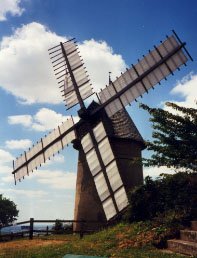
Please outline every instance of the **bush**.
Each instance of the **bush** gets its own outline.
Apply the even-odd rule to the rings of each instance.
[[[129,193],[129,206],[127,216],[130,222],[137,221],[142,221],[149,220],[162,215],[163,217],[170,212],[180,213],[184,213],[185,223],[186,225],[188,221],[192,219],[197,218],[197,173],[179,172],[173,175],[161,174],[160,177],[155,180],[152,180],[151,177],[146,177],[144,185],[137,187]]]
[[[197,173],[180,172],[173,175],[162,174],[158,179],[152,181],[151,177],[145,177],[145,184],[137,187],[130,192],[129,197],[129,206],[127,212],[124,217],[128,221],[137,223],[138,227],[138,233],[143,235],[145,231],[146,239],[152,239],[152,243],[158,247],[166,247],[166,240],[175,237],[179,237],[180,229],[190,225],[190,220],[197,218]]]
[[[60,220],[56,219],[56,221],[52,228],[55,232],[57,234],[61,234],[62,233],[64,228],[63,225],[63,224]]]

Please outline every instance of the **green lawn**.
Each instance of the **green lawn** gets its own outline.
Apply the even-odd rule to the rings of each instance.
[[[1,247],[2,243],[0,243],[0,258],[62,258],[66,254],[77,254],[95,256],[121,258],[183,258],[183,256],[176,254],[169,254],[165,253],[158,249],[152,246],[153,237],[151,238],[152,235],[150,231],[141,231],[137,230],[135,225],[124,223],[115,226],[108,229],[95,234],[89,235],[85,235],[81,241],[78,236],[66,235],[52,235],[46,238],[48,239],[65,240],[59,244],[51,244],[47,246],[36,247],[36,246],[9,248],[4,249],[1,252]],[[20,240],[17,240],[17,243],[20,243]],[[41,241],[45,241],[46,237]],[[11,243],[16,243],[16,240]],[[29,239],[24,241],[30,241]]]

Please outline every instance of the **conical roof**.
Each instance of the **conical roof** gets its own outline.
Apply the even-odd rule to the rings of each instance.
[[[112,122],[114,131],[114,136],[116,137],[128,139],[131,139],[144,143],[143,139],[137,128],[134,123],[130,116],[126,110],[127,109],[123,109],[121,110],[115,114],[110,118]]]
[[[144,145],[144,141],[142,137],[134,123],[127,111],[123,107],[123,109],[119,111],[110,118],[107,116],[105,110],[103,109],[100,114],[105,113],[105,117],[107,117],[107,118],[103,120],[106,125],[106,128],[110,136],[115,137],[119,138],[134,140],[139,142]],[[89,105],[88,110],[91,111],[95,109],[100,105],[94,101]]]

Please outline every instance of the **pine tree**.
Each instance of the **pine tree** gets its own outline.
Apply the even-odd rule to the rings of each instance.
[[[187,170],[197,171],[197,109],[192,108],[188,108],[182,107],[174,103],[167,102],[166,105],[177,111],[178,115],[159,108],[151,108],[146,105],[142,104],[140,105],[143,109],[148,111],[151,116],[150,120],[152,123],[153,131],[152,136],[154,141],[147,141],[146,143],[147,149],[154,152],[150,159],[143,159],[145,166],[162,166],[173,167],[177,169],[184,168]]]

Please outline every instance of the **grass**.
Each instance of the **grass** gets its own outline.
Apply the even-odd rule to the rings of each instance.
[[[115,258],[183,258],[183,256],[176,254],[171,254],[165,253],[153,247],[153,233],[145,227],[140,229],[140,224],[132,224],[122,223],[102,231],[91,235],[87,235],[80,241],[79,236],[67,235],[52,235],[48,237],[41,238],[38,240],[31,240],[41,242],[41,246],[32,245],[28,245],[31,241],[24,239],[20,246],[20,240],[12,241],[13,247],[12,245],[6,248],[2,248],[2,243],[0,243],[0,258],[62,258],[66,254],[76,254],[97,256]],[[44,244],[50,241],[48,245]],[[57,240],[55,242],[51,239]],[[16,244],[18,245],[16,249]]]

